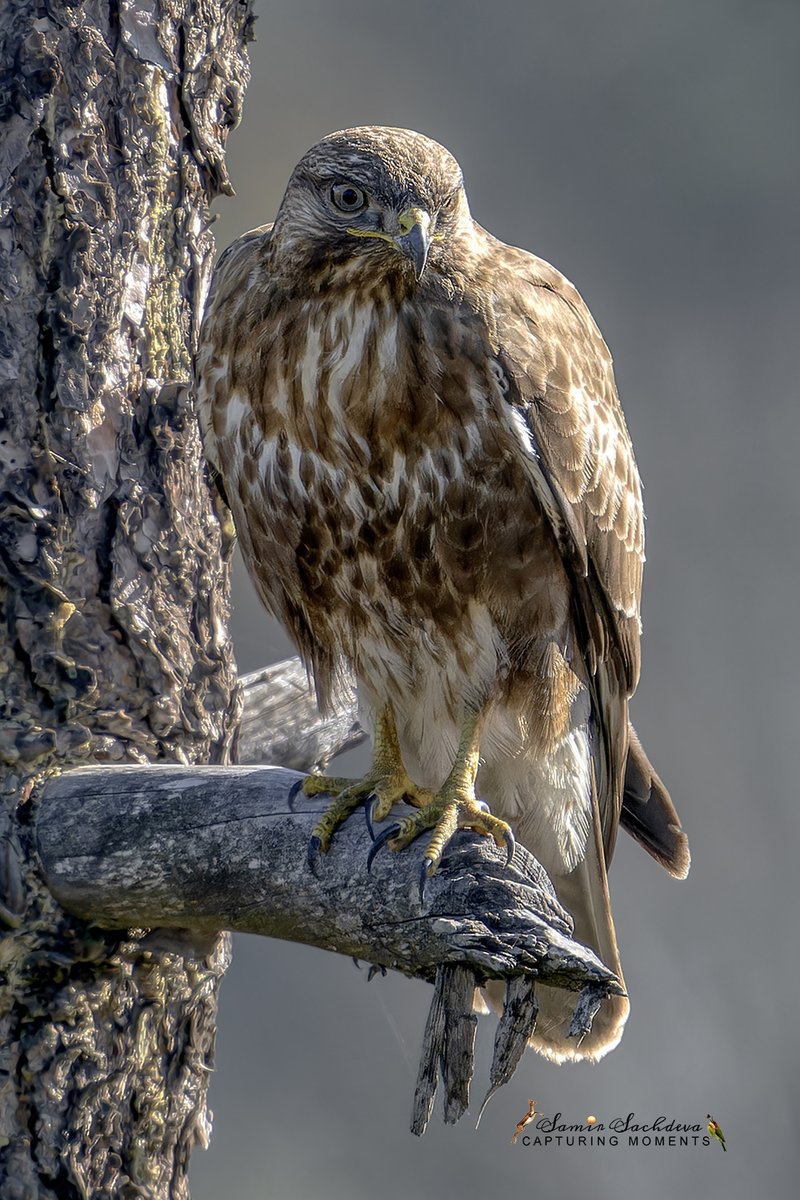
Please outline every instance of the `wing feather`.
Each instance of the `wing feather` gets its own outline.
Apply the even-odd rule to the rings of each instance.
[[[547,507],[555,503],[560,512],[560,535],[567,529],[571,543],[567,548],[584,583],[582,602],[594,605],[599,595],[604,618],[603,645],[598,660],[618,652],[626,694],[633,694],[639,675],[640,598],[644,555],[644,520],[640,480],[628,432],[617,394],[610,353],[584,302],[574,288],[554,268],[527,253],[502,246],[508,271],[509,287],[496,292],[497,329],[502,364],[512,383],[506,398],[529,432],[537,462],[535,486],[538,494],[544,477],[549,481]],[[592,614],[587,612],[585,625],[593,626]]]
[[[599,805],[607,860],[611,856],[619,820],[628,747],[627,701],[638,683],[640,656],[640,599],[644,554],[644,521],[640,481],[629,436],[616,391],[611,356],[580,294],[553,268],[533,255],[494,243],[493,255],[505,264],[505,287],[495,286],[495,310],[499,361],[510,382],[506,397],[514,424],[526,432],[530,480],[554,527],[573,584],[575,637],[587,668],[595,718]]]

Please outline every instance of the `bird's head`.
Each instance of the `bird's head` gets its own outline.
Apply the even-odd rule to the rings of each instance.
[[[445,148],[425,136],[408,130],[378,127],[359,127],[331,134],[306,152],[293,172],[275,222],[272,241],[286,269],[354,265],[375,273],[395,272],[417,281],[445,260],[450,245],[472,224],[459,165]]]

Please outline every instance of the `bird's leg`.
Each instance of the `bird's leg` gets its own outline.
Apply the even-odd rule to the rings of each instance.
[[[380,711],[375,722],[372,765],[366,776],[360,780],[311,775],[304,780],[301,791],[307,796],[326,795],[336,797],[314,828],[309,851],[312,855],[317,851],[326,852],[336,829],[356,807],[372,799],[370,817],[382,821],[388,814],[393,804],[403,799],[416,806],[429,803],[433,794],[417,786],[409,777],[402,760],[395,721],[391,706],[387,704]]]
[[[374,844],[369,861],[384,843],[394,850],[404,849],[425,830],[433,828],[433,832],[425,853],[422,870],[423,880],[435,872],[448,843],[459,828],[468,828],[493,838],[499,847],[506,850],[508,861],[513,857],[514,843],[513,832],[507,823],[492,815],[485,803],[478,800],[475,794],[475,781],[478,769],[480,741],[483,721],[480,713],[469,713],[462,723],[459,746],[451,771],[441,788],[415,813],[387,829]]]

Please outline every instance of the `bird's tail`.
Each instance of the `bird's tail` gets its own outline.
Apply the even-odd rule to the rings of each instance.
[[[560,902],[575,921],[574,938],[593,950],[608,968],[613,971],[624,990],[624,983],[610,904],[606,866],[597,801],[593,786],[592,821],[584,858],[570,873],[558,874],[547,861],[543,863],[551,878]],[[619,1043],[629,1011],[628,996],[611,996],[604,1000],[594,1019],[591,1031],[580,1040],[567,1036],[577,996],[575,992],[540,984],[536,991],[539,1008],[536,1026],[529,1043],[538,1053],[555,1062],[599,1060]],[[529,819],[524,818],[516,824],[517,839],[539,858],[541,853]],[[498,1012],[502,1011],[505,986],[493,982],[484,989],[489,1005]]]
[[[569,874],[551,877],[560,902],[575,921],[574,938],[590,947],[616,976],[623,990],[625,986],[611,911],[603,843],[596,802],[593,806],[594,820],[585,858]],[[594,1019],[591,1030],[580,1042],[567,1036],[576,996],[562,989],[541,986],[538,990],[539,1013],[535,1030],[530,1040],[532,1047],[549,1059],[558,1062],[588,1060],[597,1061],[616,1046],[621,1038],[630,1007],[627,996],[611,996],[604,1000]]]

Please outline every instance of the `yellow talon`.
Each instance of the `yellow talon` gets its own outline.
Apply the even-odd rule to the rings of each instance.
[[[453,766],[443,786],[436,793],[420,787],[410,779],[403,763],[392,708],[386,705],[376,721],[372,767],[364,778],[356,781],[340,777],[308,776],[301,789],[306,796],[326,794],[334,798],[314,828],[309,847],[309,860],[312,864],[318,852],[326,853],[336,830],[359,805],[371,803],[367,810],[368,823],[385,820],[395,803],[406,800],[420,811],[385,830],[374,841],[368,859],[368,868],[384,844],[397,851],[409,846],[423,831],[433,829],[424,857],[422,870],[426,878],[436,872],[448,843],[460,827],[492,837],[500,849],[505,848],[509,863],[514,852],[514,837],[509,824],[492,815],[487,806],[476,799],[474,786],[478,768],[481,719],[476,713],[464,720],[459,746]]]
[[[492,837],[498,847],[507,851],[507,862],[511,861],[515,844],[513,832],[506,822],[494,816],[474,797],[454,797],[443,789],[426,807],[417,813],[402,820],[387,843],[392,850],[403,850],[428,829],[434,829],[425,854],[429,875],[434,873],[449,842],[458,829],[470,829],[478,833]]]
[[[400,821],[395,829],[381,840],[381,845],[386,844],[393,850],[399,851],[407,847],[426,829],[433,830],[424,858],[424,873],[428,877],[435,873],[448,844],[459,828],[465,828],[492,837],[499,849],[505,849],[509,864],[513,856],[515,842],[512,830],[506,822],[492,815],[487,806],[476,798],[474,786],[478,768],[481,721],[479,715],[470,715],[464,722],[458,751],[450,774],[442,787],[419,812]],[[377,842],[370,856],[371,862],[378,847]]]
[[[354,782],[352,779],[341,777],[330,777],[312,774],[306,777],[301,788],[302,793],[309,797],[320,795],[338,796],[342,792],[352,786]]]
[[[353,780],[348,778],[311,775],[304,780],[301,790],[305,796],[328,795],[335,798],[313,829],[311,844],[311,859],[318,852],[325,853],[328,849],[333,835],[354,809],[375,797],[371,817],[379,821],[385,819],[394,804],[403,800],[418,807],[428,804],[433,793],[421,788],[410,779],[402,760],[392,709],[387,705],[379,715],[375,726],[373,761],[370,770],[362,780]]]

